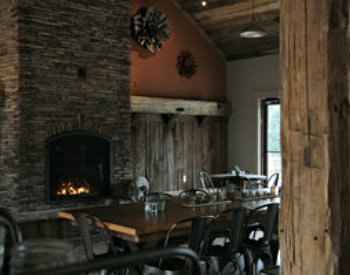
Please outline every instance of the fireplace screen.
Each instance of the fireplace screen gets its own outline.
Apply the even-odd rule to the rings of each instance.
[[[49,156],[48,161],[49,166],[48,173],[48,180],[49,198],[51,201],[74,200],[96,199],[108,196],[111,180],[111,142],[107,139],[97,135],[79,132],[57,136],[49,139],[48,144],[48,152]]]

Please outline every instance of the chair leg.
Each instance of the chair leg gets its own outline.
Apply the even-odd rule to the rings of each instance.
[[[270,246],[271,248],[271,252],[273,259],[273,264],[276,265],[277,261],[278,254],[279,250],[279,242],[277,241],[273,241],[275,242],[271,242]]]
[[[259,258],[263,261],[264,267],[265,268],[272,268],[274,266],[274,262],[273,257],[270,251],[264,251],[266,252],[262,254]]]
[[[254,262],[254,258],[251,251],[249,250],[245,250],[243,251],[244,263],[244,270],[246,273],[246,275],[254,275],[252,267],[253,267]]]
[[[251,263],[250,272],[252,272],[248,275],[257,275],[257,263],[254,259],[253,262]]]
[[[239,275],[240,275],[244,274],[241,266],[240,255],[239,253],[237,256],[236,254],[234,261],[233,261],[235,265],[235,267]]]

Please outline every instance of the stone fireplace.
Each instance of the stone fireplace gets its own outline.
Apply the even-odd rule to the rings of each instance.
[[[82,206],[86,204],[103,204],[105,198],[123,196],[131,179],[130,140],[129,51],[129,0],[98,0],[94,1],[78,0],[52,0],[42,1],[20,0],[1,0],[0,5],[0,193],[1,206],[7,207],[23,219],[34,219],[38,216],[45,217],[61,208]],[[76,189],[85,188],[90,190],[73,198],[57,197],[57,189],[64,184],[71,185]]]
[[[108,138],[103,136],[85,132],[72,132],[49,138],[47,142],[47,176],[46,180],[49,203],[93,200],[110,197],[111,171],[112,163],[111,142]]]

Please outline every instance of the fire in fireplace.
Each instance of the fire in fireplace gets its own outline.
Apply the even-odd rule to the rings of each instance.
[[[77,200],[97,199],[109,196],[110,192],[111,176],[111,141],[103,136],[84,132],[74,132],[49,138],[47,143],[48,145],[48,179],[47,177],[49,201],[53,202]]]
[[[67,196],[84,195],[88,195],[93,193],[90,186],[85,179],[84,181],[83,179],[84,183],[80,184],[73,180],[72,180],[67,181],[69,182],[63,183],[59,186],[57,192],[55,193],[59,196]]]

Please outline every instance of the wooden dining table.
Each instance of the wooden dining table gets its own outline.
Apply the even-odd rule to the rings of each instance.
[[[81,212],[100,218],[109,229],[113,233],[119,238],[136,243],[143,243],[162,240],[171,226],[177,222],[189,218],[193,218],[197,216],[216,215],[226,210],[243,206],[249,209],[253,209],[261,205],[269,203],[279,203],[279,198],[268,199],[252,200],[247,202],[235,201],[227,204],[196,207],[183,207],[184,201],[179,199],[174,199],[166,201],[166,207],[164,211],[153,213],[145,211],[144,203],[138,203],[86,208],[60,211],[58,215],[62,218],[74,221],[74,213]],[[178,235],[185,235],[190,225],[179,228],[175,233]]]

